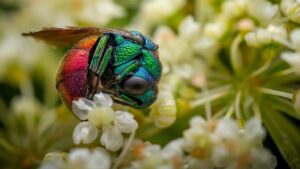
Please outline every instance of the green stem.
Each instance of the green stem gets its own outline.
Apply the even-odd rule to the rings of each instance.
[[[236,117],[239,121],[242,117],[241,116],[240,108],[239,105],[240,107],[241,95],[241,91],[239,91],[236,96],[235,103],[234,102],[235,110]]]
[[[204,95],[204,98],[199,98],[201,99],[195,100],[195,101],[191,103],[191,107],[194,108],[202,105],[208,102],[209,101],[211,101],[222,98],[222,97],[227,95],[230,92],[228,91],[223,91],[225,92],[216,93],[212,95],[210,95],[206,97]]]
[[[295,73],[296,72],[294,68],[289,68],[275,73],[271,76],[276,76],[274,77],[279,76],[287,76]]]
[[[252,77],[256,76],[262,73],[268,69],[271,63],[271,60],[270,60],[266,62],[263,66],[252,73],[251,76]]]
[[[239,48],[240,43],[242,42],[242,38],[241,35],[237,35],[239,36],[236,36],[231,46],[230,51],[230,59],[232,60],[230,60],[233,67],[233,69],[236,74],[240,72],[242,64]]]
[[[260,120],[261,120],[261,112],[259,106],[254,102],[252,106],[253,112],[254,112],[254,116]]]
[[[215,118],[216,119],[222,116],[226,111],[227,107],[224,108],[220,110],[216,113],[214,114],[212,118]]]
[[[272,89],[264,88],[259,88],[258,90],[263,93],[273,95],[282,97],[286,98],[291,99],[293,98],[293,94],[292,94],[285,92]]]
[[[135,135],[135,131],[133,131],[130,136],[127,143],[121,153],[117,160],[112,169],[117,169],[123,160],[128,151],[131,144],[133,140]]]
[[[208,100],[210,93],[209,95],[209,91],[206,84],[206,76],[205,78],[205,82],[202,88],[204,96],[205,102],[205,111],[207,120],[211,119],[212,114],[211,110],[211,106],[209,98]]]
[[[227,117],[227,119],[231,117],[234,111],[234,107],[235,106],[231,105],[228,110],[225,116],[226,119]]]

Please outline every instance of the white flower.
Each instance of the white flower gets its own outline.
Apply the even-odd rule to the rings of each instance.
[[[161,149],[160,145],[158,145],[152,144],[154,145],[149,145],[144,148],[143,153],[145,157],[150,156],[154,154],[159,154],[161,150]]]
[[[101,148],[97,148],[93,150],[91,155],[90,156],[89,160],[87,164],[87,169],[110,169],[111,163],[110,155],[109,154],[105,149]]]
[[[110,107],[98,106],[94,108],[88,113],[88,119],[90,123],[96,126],[100,126],[104,124],[107,124],[113,121],[114,117],[114,112],[112,108]]]
[[[299,51],[300,51],[300,29],[298,28],[299,29],[294,29],[290,34],[290,39],[292,44],[294,48],[295,49]]]
[[[281,59],[288,63],[296,72],[300,73],[300,53],[294,52],[283,52],[281,55]]]
[[[272,19],[278,14],[279,10],[279,9],[278,5],[272,4],[271,2],[264,0],[250,0],[248,4],[248,9],[247,9],[249,14],[257,19],[262,23],[270,22],[271,20]]]
[[[100,139],[102,145],[108,150],[112,151],[116,151],[120,149],[122,147],[123,143],[123,137],[119,129],[115,126],[108,124],[107,125],[103,125],[102,130],[103,128],[103,132],[102,135]]]
[[[153,119],[157,127],[167,127],[174,123],[176,119],[177,108],[176,105],[173,95],[169,92],[160,92],[158,96],[158,98],[153,109],[150,113],[151,118]]]
[[[261,124],[261,121],[257,118],[250,118],[252,119],[248,120],[245,126],[245,132],[244,134],[246,139],[250,141],[251,142],[256,142],[261,143],[261,142],[264,138],[266,134],[266,133]]]
[[[273,42],[273,41],[281,43],[286,40],[287,36],[287,33],[285,27],[281,26],[270,25],[265,29],[259,28],[258,30],[254,32],[250,32],[245,36],[245,40],[248,45],[251,46],[257,47],[263,45]]]
[[[89,149],[79,148],[77,149],[75,149],[71,150],[67,163],[69,164],[69,166],[78,168],[87,169],[110,169],[111,163],[111,159],[109,154],[108,153],[108,152],[101,148],[92,149],[94,150],[90,151]]]
[[[298,0],[282,0],[280,4],[280,8],[284,15],[285,15],[291,20],[297,23],[300,23],[300,19],[299,15],[300,9],[300,5]]]
[[[195,127],[206,128],[206,124],[207,126],[205,119],[201,116],[195,116],[190,120],[189,124],[191,127]]]
[[[118,127],[122,133],[130,133],[134,131],[138,128],[138,125],[136,121],[134,120],[133,115],[127,112],[123,111],[117,111],[116,110],[115,115],[114,125]]]
[[[229,165],[232,159],[231,158],[230,150],[229,150],[223,145],[215,145],[214,147],[213,145],[212,156],[212,160],[215,166],[217,167],[221,167],[221,168]]]
[[[111,0],[94,0],[90,1],[85,2],[87,3],[82,3],[82,7],[81,5],[79,12],[78,10],[76,13],[82,21],[87,22],[94,24],[102,25],[103,26],[109,23],[112,19],[124,17],[126,14],[125,10],[120,6],[115,3]]]
[[[72,149],[69,155],[68,161],[71,163],[76,164],[76,163],[79,164],[83,164],[87,161],[88,161],[90,155],[90,151],[87,149],[82,148],[78,148],[76,149]]]
[[[248,0],[227,0],[229,1],[224,1],[224,3],[222,3],[222,15],[226,15],[227,17],[234,18],[241,16],[245,11],[245,9],[247,5]]]
[[[90,100],[89,100],[85,98],[81,98],[77,100],[74,100],[72,103],[72,110],[77,117],[81,120],[87,120],[88,116],[88,112],[92,110],[96,105],[95,103]]]
[[[179,9],[185,4],[186,0],[150,0],[152,1],[146,0],[148,1],[142,1],[139,13],[138,14],[135,25],[141,32],[148,32],[154,24],[156,24],[164,20],[169,16],[176,12]]]
[[[215,40],[218,40],[222,38],[228,29],[229,23],[228,18],[224,17],[219,17],[215,22],[211,22],[206,24],[204,27],[204,35]]]
[[[111,107],[113,105],[113,101],[111,97],[107,94],[105,94],[101,92],[99,93],[94,95],[93,100],[94,100],[96,104],[107,107]]]
[[[184,38],[189,39],[194,39],[198,37],[200,33],[201,29],[201,27],[199,23],[195,21],[195,19],[191,16],[190,15],[186,17],[185,18],[181,23],[178,30],[179,31],[179,35]]]
[[[123,136],[121,132],[126,133],[131,133],[135,131],[138,127],[137,123],[134,119],[132,114],[124,111],[115,111],[109,106],[112,106],[113,102],[112,98],[107,94],[102,93],[94,94],[93,101],[81,97],[78,101],[73,101],[72,106],[74,113],[83,120],[89,120],[80,123],[76,126],[73,132],[73,140],[75,144],[80,144],[81,141],[85,144],[88,144],[95,140],[100,130],[102,130],[102,134],[100,138],[100,141],[104,147],[108,150],[112,151],[116,151],[120,149],[123,144]]]
[[[95,140],[98,134],[98,129],[93,125],[92,125],[88,122],[80,122],[75,128],[73,132],[73,140],[75,144],[80,144],[81,140],[84,144],[88,144]]]
[[[218,123],[216,128],[214,132],[215,138],[216,139],[233,139],[233,140],[237,138],[238,136],[239,129],[237,123],[234,121],[230,119],[221,119]]]
[[[184,140],[180,138],[181,139],[176,139],[168,143],[162,150],[162,155],[166,158],[171,158],[176,156],[177,157],[182,157],[184,154],[183,150],[183,146]]]
[[[267,149],[263,148],[259,149],[255,149],[251,151],[252,161],[253,166],[251,167],[254,169],[275,169],[275,168],[277,165],[277,161],[275,156],[270,153]]]
[[[213,164],[210,160],[210,159],[199,160],[195,158],[190,158],[189,160],[188,158],[187,165],[187,169],[214,169],[214,165]]]

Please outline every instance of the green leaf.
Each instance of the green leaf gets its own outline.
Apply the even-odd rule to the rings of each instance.
[[[268,109],[264,109],[264,113],[261,113],[263,122],[269,132],[275,143],[278,147],[282,155],[292,169],[300,169],[300,129],[296,126],[290,121],[282,114],[276,111],[275,111]]]
[[[292,103],[289,100],[278,97],[269,97],[268,100],[270,101],[269,104],[272,104],[272,107],[277,110],[282,112],[288,115],[293,118],[295,118],[299,120],[300,120],[300,114],[297,112],[295,110]]]

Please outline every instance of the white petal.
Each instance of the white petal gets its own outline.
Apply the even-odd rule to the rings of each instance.
[[[77,149],[72,149],[69,155],[68,162],[75,165],[76,164],[80,165],[81,166],[85,166],[85,165],[88,161],[90,157],[91,154],[90,153],[89,149],[85,148],[75,148]]]
[[[111,107],[97,106],[91,110],[88,114],[88,119],[90,123],[96,126],[100,126],[104,124],[107,124],[113,121],[114,117],[114,112],[112,108]]]
[[[89,159],[87,166],[88,169],[110,169],[111,163],[111,159],[109,154],[105,149],[101,148],[97,148],[93,150]]]
[[[248,3],[248,12],[249,14],[257,19],[262,22],[268,22],[274,17],[275,17],[279,10],[279,9],[278,5],[274,5],[271,3],[265,0],[253,0]]]
[[[144,158],[145,157],[150,156],[154,154],[159,154],[161,150],[161,149],[160,145],[148,145],[150,146],[146,146],[143,151]]]
[[[134,131],[138,128],[138,123],[134,120],[133,115],[127,112],[123,111],[116,111],[115,114],[115,119],[114,123],[116,127],[117,126],[121,132],[126,133],[130,133]]]
[[[179,27],[179,32],[180,36],[181,36],[187,39],[194,39],[199,34],[200,30],[200,25],[197,21],[196,23],[195,19],[190,15],[186,17],[185,18],[181,23]]]
[[[188,169],[214,169],[214,167],[213,163],[209,160],[207,159],[199,160],[195,158],[192,158],[187,161]]]
[[[107,150],[112,151],[116,151],[120,149],[123,144],[123,137],[119,129],[115,126],[108,124],[107,125],[103,125],[102,130],[103,128],[103,133],[100,139],[101,143]]]
[[[107,107],[111,107],[113,103],[112,97],[111,99],[110,95],[100,92],[100,93],[94,95],[93,99],[96,103],[96,104]]]
[[[175,156],[180,157],[182,157],[184,155],[183,150],[183,146],[184,140],[182,139],[178,139],[174,140],[169,143],[164,147],[162,151],[162,155],[166,158],[171,158]]]
[[[299,29],[295,29],[291,32],[290,37],[292,43],[295,48],[299,50],[300,46],[300,29],[298,28]]]
[[[157,127],[161,127],[161,128],[170,126],[171,125],[175,122],[176,119],[177,107],[175,100],[171,92],[161,92],[160,93],[158,96],[157,103],[156,101],[157,107],[157,109],[153,109],[150,114],[151,117],[154,121]]]
[[[91,111],[94,106],[95,108],[95,103],[90,100],[89,100],[85,98],[79,98],[81,99],[75,100],[72,102],[72,110],[77,117],[81,120],[87,120],[87,116],[89,111]]]
[[[189,123],[191,127],[195,127],[198,126],[204,128],[206,128],[206,123],[205,119],[201,116],[194,116],[190,121]]]
[[[248,121],[247,122],[245,126],[245,138],[250,141],[258,141],[259,143],[262,142],[263,138],[264,138],[266,133],[265,132],[264,128],[262,127],[261,122],[260,120],[256,118],[253,118]]]
[[[263,148],[261,149],[256,149],[252,150],[251,155],[252,155],[253,163],[253,169],[275,169],[276,165],[277,167],[277,162],[276,157],[268,150]]]
[[[216,167],[220,167],[221,168],[226,166],[231,162],[230,159],[230,153],[226,147],[224,146],[219,145],[215,145],[213,148],[212,155],[212,160],[214,164]]]
[[[92,125],[88,122],[80,122],[75,128],[73,132],[73,142],[77,145],[81,143],[82,141],[84,144],[88,144],[94,141],[96,138],[98,134],[98,129],[93,125]]]
[[[300,72],[300,54],[295,52],[283,52],[281,55],[281,59],[288,63],[289,65],[295,69],[295,71]]]
[[[221,120],[220,120],[215,130],[215,133],[214,133],[217,138],[224,139],[234,139],[238,137],[238,127],[237,123],[233,120],[229,119],[223,119]]]

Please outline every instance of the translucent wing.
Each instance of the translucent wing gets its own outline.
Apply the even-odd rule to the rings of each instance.
[[[34,32],[24,33],[21,35],[26,36],[30,36],[44,41],[50,44],[52,44],[58,46],[66,46],[75,44],[75,43],[84,38],[93,35],[97,35],[101,36],[103,33],[108,32],[112,32],[119,33],[125,36],[131,36],[131,33],[127,31],[111,29],[101,29],[93,27],[68,27],[64,28],[46,27],[39,31]]]

